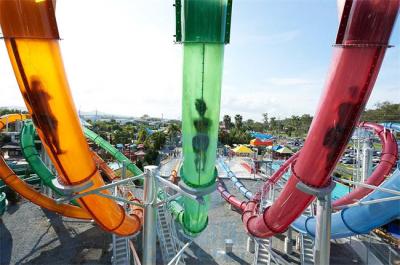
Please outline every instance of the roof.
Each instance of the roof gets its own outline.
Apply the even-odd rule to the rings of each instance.
[[[267,139],[262,139],[256,138],[252,140],[251,139],[250,144],[253,146],[272,146],[273,144],[273,140]]]
[[[293,152],[292,150],[285,146],[275,151],[278,153],[285,154],[292,154]]]
[[[231,149],[236,153],[247,153],[249,154],[254,152],[249,148],[243,145],[240,145],[236,147],[237,148]]]
[[[267,134],[256,132],[251,132],[250,134],[252,137],[264,140],[269,139],[273,139],[274,137],[273,135]]]

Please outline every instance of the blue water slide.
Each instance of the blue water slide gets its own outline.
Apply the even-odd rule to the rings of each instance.
[[[388,129],[392,129],[398,132],[400,131],[400,123],[396,123],[388,122],[386,123],[382,123],[381,125]]]
[[[368,233],[372,230],[388,223],[400,217],[400,200],[392,200],[383,202],[346,208],[332,215],[331,234],[331,238],[335,239],[347,237],[355,235]],[[300,216],[292,225],[293,228],[301,233],[307,234],[313,237],[315,236],[316,222],[315,217]],[[381,187],[393,190],[400,190],[400,171],[398,168],[390,178],[380,185]],[[363,202],[397,196],[380,190],[376,190],[361,200]]]

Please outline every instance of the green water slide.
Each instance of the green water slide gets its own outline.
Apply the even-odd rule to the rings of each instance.
[[[52,173],[43,162],[35,146],[34,140],[35,136],[35,128],[31,120],[26,120],[20,134],[20,142],[22,153],[26,160],[34,171],[39,176],[43,183],[45,185],[49,187],[58,195],[62,196],[63,194],[53,185],[52,180],[56,177]]]
[[[201,204],[197,201],[186,197],[182,200],[184,205],[183,224],[186,233],[195,236],[206,228],[208,220],[208,210],[210,203],[210,197],[209,193],[215,190],[215,174],[214,176],[217,144],[219,120],[224,51],[224,45],[229,42],[230,30],[230,23],[232,0],[206,0],[202,1],[192,0],[184,0],[175,2],[176,12],[176,41],[183,43],[183,92],[182,119],[183,153],[184,159],[181,171],[182,182],[179,184],[182,188],[194,194],[202,194],[205,203]]]
[[[139,175],[143,173],[133,162],[117,149],[99,135],[89,129],[85,127],[83,127],[84,133],[86,137],[87,138],[98,145],[104,150],[112,156],[119,162],[126,165],[127,170],[129,170],[132,174],[137,175]]]
[[[25,123],[21,132],[21,146],[23,154],[27,161],[35,172],[39,175],[44,184],[48,186],[53,190],[59,195],[63,195],[52,183],[52,181],[55,177],[45,165],[41,159],[37,150],[34,144],[35,128],[31,120],[25,121]],[[119,151],[115,148],[109,143],[101,137],[89,129],[84,128],[84,132],[86,137],[91,140],[97,144],[111,155],[120,162],[125,164],[130,171],[135,175],[142,174],[141,170],[132,162]]]

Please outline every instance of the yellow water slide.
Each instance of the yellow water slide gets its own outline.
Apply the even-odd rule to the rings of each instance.
[[[0,156],[0,177],[4,182],[6,184],[25,198],[31,201],[39,206],[58,213],[64,216],[75,218],[84,219],[91,219],[91,216],[83,209],[72,205],[66,204],[58,204],[52,199],[44,195],[37,191],[27,184],[22,180],[10,169],[2,156]],[[5,127],[7,123],[11,123],[29,118],[29,115],[21,114],[13,114],[0,117],[0,131]]]
[[[103,186],[104,183],[91,156],[88,145],[84,137],[70,91],[63,64],[59,46],[59,37],[53,1],[49,0],[0,0],[0,22],[4,38],[9,55],[22,95],[38,131],[39,136],[44,144],[51,159],[58,172],[60,182],[66,185],[77,185],[92,181],[92,186],[85,191]],[[137,232],[140,228],[139,216],[126,214],[124,208],[112,200],[96,195],[88,195],[79,199],[78,202],[104,230],[121,235],[129,235]]]

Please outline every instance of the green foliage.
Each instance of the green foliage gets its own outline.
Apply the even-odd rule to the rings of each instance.
[[[159,152],[153,149],[149,149],[144,158],[145,163],[148,165],[152,165],[156,164],[157,159],[159,154]]]
[[[25,111],[22,111],[18,109],[11,109],[5,108],[1,108],[0,111],[0,116],[6,115],[9,114],[20,113],[25,114],[29,112]]]
[[[146,150],[160,150],[164,145],[166,141],[166,137],[164,133],[162,132],[156,132],[147,137],[144,143]]]
[[[386,101],[379,103],[375,104],[375,108],[367,110],[364,111],[361,116],[361,121],[367,121],[379,123],[384,122],[400,122],[400,104],[398,103],[391,103],[387,101]]]
[[[137,144],[141,144],[145,142],[148,135],[147,131],[146,129],[142,127],[142,129],[141,127],[138,133],[137,142]]]
[[[231,117],[228,115],[224,115],[223,119],[223,123],[226,130],[229,130],[232,126],[233,125],[232,122]]]
[[[242,128],[243,124],[243,118],[240,114],[236,114],[234,118],[235,120],[235,127],[238,129]]]
[[[247,132],[243,130],[236,128],[234,128],[228,131],[226,130],[220,130],[219,133],[219,139],[221,143],[225,145],[226,144],[230,145],[235,144],[247,144],[249,143],[251,139],[251,135]]]

